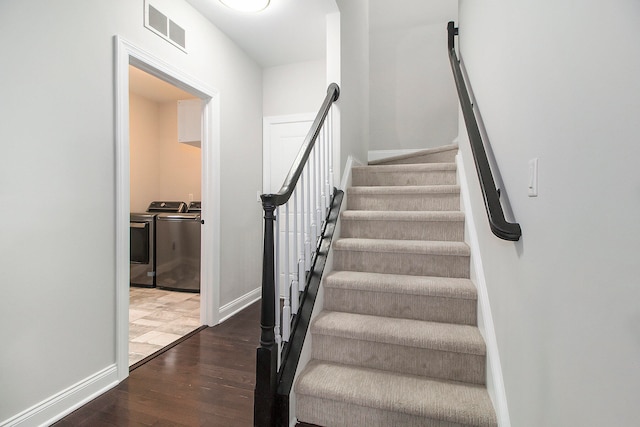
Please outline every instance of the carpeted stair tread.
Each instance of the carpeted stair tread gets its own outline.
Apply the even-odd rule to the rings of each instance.
[[[452,352],[464,353],[478,355],[485,355],[485,345],[482,337],[477,327],[425,321],[383,317],[349,313],[323,311],[316,319],[311,329],[313,334],[328,335],[339,337],[382,343]]]
[[[353,210],[346,210],[341,213],[342,220],[357,220],[380,221],[399,221],[414,222],[418,221],[441,222],[448,222],[452,221],[459,222],[464,222],[464,213],[459,211],[375,211]]]
[[[442,163],[424,163],[408,164],[386,165],[382,164],[380,165],[354,166],[351,170],[356,172],[365,171],[374,171],[378,173],[413,172],[444,171],[456,171],[456,164],[452,162],[444,162]]]
[[[470,250],[467,244],[462,242],[436,241],[408,240],[374,239],[352,238],[342,238],[335,241],[334,246],[334,251],[376,252],[423,254],[436,255],[469,256]]]
[[[406,185],[384,186],[356,186],[347,188],[347,210],[392,211],[445,211],[460,210],[460,189],[458,185],[443,184],[441,185]]]
[[[455,145],[448,145],[416,151],[411,153],[395,156],[393,156],[382,159],[370,161],[367,163],[371,165],[400,164],[434,162],[453,162],[459,146]]]
[[[404,240],[356,238],[340,238],[333,243],[334,259],[334,270],[361,271],[409,275],[468,278],[470,273],[469,263],[470,249],[464,242],[448,241]]]
[[[321,425],[382,426],[384,421],[373,424],[365,418],[367,411],[380,410],[377,420],[386,417],[394,420],[396,425],[424,426],[439,425],[497,426],[497,422],[490,399],[485,387],[478,385],[432,379],[424,377],[377,370],[312,360],[297,381],[295,390],[298,396],[298,420]],[[336,414],[330,407],[343,409],[349,412]],[[333,424],[334,420],[339,420],[340,424]]]
[[[393,195],[411,195],[446,194],[450,193],[455,194],[460,194],[460,189],[459,185],[420,185],[418,186],[357,186],[347,188],[347,195],[384,195],[388,194]]]
[[[347,312],[379,316],[470,325],[477,325],[477,291],[470,279],[443,277],[379,273],[356,271],[333,271],[326,276],[323,286],[325,290],[324,303],[324,310]]]
[[[456,184],[456,167],[455,163],[422,163],[420,164],[386,165],[372,166],[360,166],[352,168],[352,186],[393,186],[426,185],[449,185]]]
[[[350,271],[333,271],[327,275],[324,284],[325,288],[336,288],[370,292],[378,292],[399,293],[420,296],[430,296],[448,298],[455,298],[473,300],[477,300],[477,289],[470,279],[460,278],[435,277],[377,273]]]
[[[464,237],[464,214],[459,211],[392,211],[346,210],[341,215],[342,226],[341,236],[348,237],[410,240],[462,241]]]
[[[380,172],[373,170],[364,170],[362,171],[354,171],[352,182],[352,186],[411,186],[434,185],[452,185],[456,184],[456,172],[451,170],[408,172]],[[368,168],[378,168],[374,166]]]

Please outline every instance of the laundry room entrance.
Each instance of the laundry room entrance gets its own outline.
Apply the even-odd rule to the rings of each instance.
[[[201,127],[202,102],[198,97],[131,65],[129,69],[129,120],[131,237],[130,242],[129,349],[129,366],[134,368],[159,351],[200,327],[200,294],[202,178]]]

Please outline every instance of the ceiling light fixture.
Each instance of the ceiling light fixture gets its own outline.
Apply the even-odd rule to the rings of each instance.
[[[269,4],[271,0],[220,0],[221,3],[230,8],[242,12],[258,12],[264,10]]]

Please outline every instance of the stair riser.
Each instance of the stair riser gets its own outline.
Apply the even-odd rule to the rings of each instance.
[[[387,427],[392,426],[415,427],[464,427],[469,425],[425,418],[413,415],[362,406],[348,402],[336,401],[300,394],[296,394],[296,416],[298,420],[314,425],[330,427]]]
[[[458,255],[440,255],[385,252],[369,252],[334,249],[334,270],[340,270],[411,275],[462,278],[469,278],[469,257]]]
[[[347,209],[358,210],[385,211],[450,211],[459,210],[460,206],[459,193],[438,193],[434,194],[349,194],[347,200]]]
[[[460,221],[397,221],[389,220],[385,221],[375,220],[359,220],[351,219],[347,220],[343,218],[341,228],[341,237],[347,237],[384,239],[415,240],[456,241],[462,241],[464,237],[464,222]]]
[[[324,300],[324,308],[329,311],[333,311],[401,318],[419,320],[469,325],[476,325],[477,319],[477,300],[454,298],[447,298],[432,296],[399,294],[387,292],[372,292],[325,287]]]
[[[405,186],[428,185],[451,185],[456,184],[456,170],[446,171],[408,172],[384,172],[374,171],[375,167],[353,170],[352,179],[352,185],[357,186]]]
[[[420,348],[384,343],[324,335],[313,334],[313,358],[343,364],[370,368],[441,379],[479,384],[484,384],[485,372],[485,356]]]

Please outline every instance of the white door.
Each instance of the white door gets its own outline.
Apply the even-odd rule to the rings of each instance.
[[[312,125],[315,118],[315,113],[272,117],[264,117],[263,152],[263,193],[274,193],[279,191]],[[293,241],[296,236],[291,228],[287,236],[285,230],[285,212],[283,207],[279,215],[281,220],[276,224],[279,229],[278,238],[280,242],[280,252],[278,258],[278,283],[281,298],[285,297],[286,291],[294,277],[299,256],[293,252]],[[291,276],[287,279],[285,278],[284,241],[288,236],[289,243],[289,265]],[[293,226],[293,208],[291,207],[289,213],[289,222],[291,227]],[[298,207],[298,222],[301,216],[300,207]]]
[[[275,193],[280,189],[314,120],[316,114],[306,114],[268,117],[264,118],[263,127],[263,192],[268,193]]]

